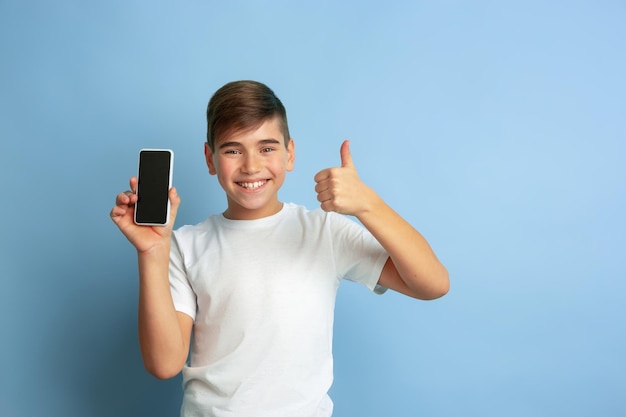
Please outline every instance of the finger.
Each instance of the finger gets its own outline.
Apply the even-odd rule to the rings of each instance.
[[[330,169],[324,169],[316,174],[314,177],[314,181],[317,183],[318,183],[330,177]]]
[[[331,212],[335,211],[334,202],[333,204],[332,200],[328,200],[321,203],[320,206],[321,209],[326,212]]]
[[[136,193],[137,191],[138,180],[137,177],[134,176],[130,178],[130,188],[132,192],[132,193]]]
[[[125,191],[117,195],[116,200],[116,205],[129,205],[133,203],[133,199],[136,199],[136,195],[129,191]]]
[[[128,200],[128,195],[127,197],[126,193],[119,193],[116,197],[116,198],[115,202],[116,206],[127,204]]]
[[[117,222],[119,218],[123,216],[126,212],[127,211],[123,208],[119,206],[114,206],[110,212],[110,216],[113,221]]]
[[[318,193],[328,190],[330,187],[329,183],[327,180],[323,180],[323,181],[318,182],[315,187],[315,191]]]
[[[321,191],[323,192],[318,192],[317,196],[317,200],[320,202],[328,201],[332,200],[333,197],[331,192],[327,191]]]
[[[341,162],[341,166],[343,167],[354,168],[354,166],[350,150],[350,144],[349,140],[345,140],[342,144],[340,150]]]

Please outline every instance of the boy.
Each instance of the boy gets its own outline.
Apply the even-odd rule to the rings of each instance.
[[[130,178],[131,191],[119,194],[110,216],[137,250],[139,269],[139,333],[142,356],[147,370],[158,378],[170,378],[183,371],[184,396],[181,416],[248,417],[329,417],[332,413],[332,402],[326,393],[332,384],[332,332],[335,295],[340,281],[344,276],[378,292],[388,288],[418,299],[434,299],[447,293],[449,284],[447,272],[423,237],[358,178],[347,140],[340,148],[341,167],[322,170],[315,177],[317,195],[322,210],[309,211],[300,206],[280,202],[277,194],[288,172],[294,168],[295,145],[289,134],[285,108],[270,88],[258,82],[240,81],[227,84],[217,91],[208,104],[205,156],[210,175],[216,176],[227,197],[227,209],[221,214],[208,217],[204,222],[172,231],[180,199],[174,187],[170,190],[171,218],[168,227],[137,226],[132,222],[137,178]],[[354,215],[365,228],[339,214]],[[190,362],[186,364],[191,343]]]

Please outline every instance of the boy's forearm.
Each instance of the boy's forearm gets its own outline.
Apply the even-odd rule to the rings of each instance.
[[[371,190],[371,194],[362,212],[356,216],[359,220],[381,244],[389,254],[400,277],[409,288],[414,296],[426,299],[440,297],[448,291],[449,285],[448,274],[446,269],[437,258],[434,252],[424,237],[413,227],[380,198],[376,193]]]
[[[138,317],[140,346],[145,366],[150,373],[159,378],[168,378],[177,375],[184,365],[187,357],[186,343],[183,337],[181,328],[171,295],[169,283],[169,246],[156,248],[148,253],[138,253],[139,279],[139,306]]]

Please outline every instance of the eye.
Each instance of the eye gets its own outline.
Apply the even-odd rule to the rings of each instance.
[[[275,150],[275,148],[271,147],[266,147],[261,149],[261,153],[267,153],[271,152]]]
[[[225,154],[231,154],[233,155],[240,154],[242,153],[238,150],[234,149],[229,149],[224,151]]]

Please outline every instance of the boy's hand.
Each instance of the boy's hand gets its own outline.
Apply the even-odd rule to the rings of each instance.
[[[315,190],[318,194],[317,198],[321,203],[321,208],[325,211],[332,211],[344,214],[357,216],[368,209],[370,203],[376,194],[360,180],[353,162],[349,146],[349,141],[347,140],[342,143],[340,151],[341,161],[341,167],[334,168],[330,168],[320,171],[314,178],[316,183]]]
[[[130,180],[130,186],[131,190],[118,194],[115,205],[109,214],[111,218],[121,231],[139,252],[146,252],[164,243],[168,246],[180,201],[175,188],[171,188],[169,192],[169,197],[171,205],[170,212],[170,220],[168,226],[140,226],[134,223],[134,214],[135,204],[137,200],[136,190],[137,186],[137,178],[133,176]]]

